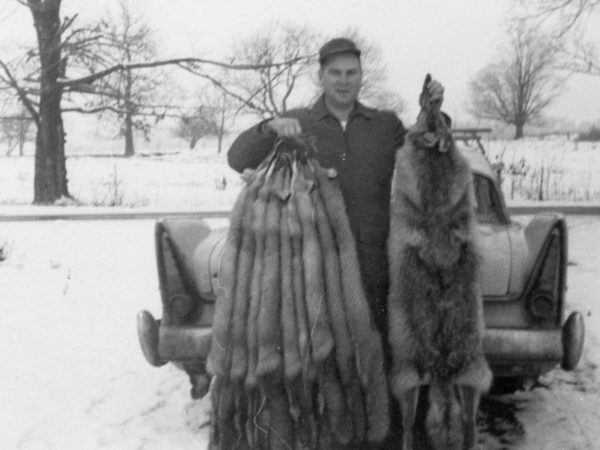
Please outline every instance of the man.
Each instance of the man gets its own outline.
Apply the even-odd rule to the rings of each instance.
[[[403,145],[406,129],[394,113],[369,108],[357,101],[362,82],[361,53],[353,41],[345,38],[336,38],[324,44],[319,53],[319,78],[323,93],[312,107],[290,110],[281,117],[266,120],[243,132],[233,143],[228,153],[228,161],[231,167],[239,172],[258,166],[273,147],[276,137],[292,137],[305,132],[316,136],[318,152],[316,156],[322,166],[335,169],[338,176],[348,216],[356,242],[363,282],[376,325],[382,336],[388,366],[391,360],[387,338],[387,300],[389,281],[386,245],[389,229],[389,210],[391,186],[396,150]],[[443,99],[443,87],[433,80],[428,87],[432,98]],[[390,441],[393,447],[399,442],[397,433]],[[392,415],[397,416],[397,407]]]
[[[337,171],[347,212],[357,245],[363,282],[371,305],[376,326],[382,334],[384,346],[387,342],[387,321],[386,317],[388,282],[386,243],[389,227],[389,210],[391,183],[396,149],[402,145],[406,130],[395,114],[366,107],[357,100],[362,82],[361,53],[353,41],[339,37],[324,44],[319,53],[319,79],[324,93],[312,107],[288,111],[281,117],[264,121],[242,133],[232,145],[228,153],[228,160],[231,167],[240,172],[249,167],[256,167],[273,147],[276,136],[289,137],[308,132],[317,137],[317,158],[324,167],[333,168]]]

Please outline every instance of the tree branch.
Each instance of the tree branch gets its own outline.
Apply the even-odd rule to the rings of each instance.
[[[26,91],[22,88],[20,86],[16,79],[15,79],[7,65],[0,59],[0,65],[4,71],[8,79],[9,84],[16,92],[19,98],[25,107],[31,115],[31,116],[38,126],[40,123],[40,119],[38,113],[35,108],[32,101],[27,97]]]
[[[291,63],[295,61],[288,61],[270,64],[231,64],[207,59],[197,58],[176,58],[159,61],[155,61],[144,63],[119,64],[98,72],[82,77],[75,79],[62,79],[57,81],[60,87],[68,87],[80,84],[89,84],[114,72],[119,71],[151,68],[169,65],[176,65],[180,66],[188,64],[191,65],[202,64],[206,64],[233,70],[255,70],[270,66],[279,66]],[[302,60],[302,58],[297,58],[296,61]]]
[[[264,89],[260,89],[253,93],[247,98],[245,98],[226,87],[222,82],[211,76],[207,74],[200,72],[188,67],[182,66],[183,69],[188,71],[193,74],[201,77],[209,81],[224,92],[230,97],[241,103],[241,105],[238,112],[243,108],[247,106],[251,109],[260,113],[265,112],[263,108],[253,102],[253,99]]]

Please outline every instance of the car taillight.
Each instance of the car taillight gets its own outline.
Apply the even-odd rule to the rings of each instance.
[[[538,293],[529,299],[529,309],[531,314],[537,319],[545,321],[552,321],[552,319],[556,317],[556,302],[551,296],[544,293]]]
[[[527,303],[529,311],[538,324],[543,325],[554,325],[559,319],[559,301],[561,297],[562,282],[561,277],[561,241],[561,237],[559,229],[555,229],[552,233],[548,242],[546,245],[540,268],[534,285],[527,298]]]

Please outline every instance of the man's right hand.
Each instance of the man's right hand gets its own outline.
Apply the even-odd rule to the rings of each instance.
[[[266,131],[270,131],[274,133],[280,137],[292,137],[300,135],[303,131],[301,126],[299,120],[295,118],[277,118],[271,120],[267,122],[263,125]]]

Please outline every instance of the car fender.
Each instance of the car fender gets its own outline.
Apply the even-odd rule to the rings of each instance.
[[[209,246],[221,236],[209,227],[203,219],[188,219],[174,218],[158,220],[155,226],[155,240],[159,285],[163,307],[163,324],[168,325],[176,325],[197,324],[206,300],[212,300],[213,294],[212,279],[209,266],[210,251],[203,253],[202,261],[198,261],[198,248],[209,241]]]
[[[525,239],[528,247],[528,259],[525,265],[524,276],[525,282],[523,291],[523,295],[527,295],[534,287],[537,278],[541,270],[553,232],[558,229],[561,251],[559,264],[561,288],[559,291],[559,306],[562,312],[564,301],[564,294],[566,286],[566,271],[568,252],[567,227],[564,215],[559,213],[539,213],[528,223],[524,230]]]

